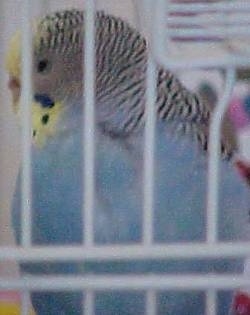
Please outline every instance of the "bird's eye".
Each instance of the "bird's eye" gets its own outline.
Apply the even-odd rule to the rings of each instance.
[[[37,65],[37,69],[38,73],[42,73],[48,70],[49,66],[49,61],[47,59],[43,59],[39,61]]]

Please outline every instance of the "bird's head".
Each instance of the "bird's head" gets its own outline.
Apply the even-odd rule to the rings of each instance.
[[[66,106],[73,103],[71,99],[80,99],[82,96],[83,58],[83,12],[75,10],[69,10],[50,14],[41,19],[39,23],[33,25],[32,34],[32,88],[33,92],[32,113],[32,118],[33,138],[38,139],[38,143],[43,143],[45,138],[53,133],[60,116]],[[20,113],[20,97],[22,88],[21,75],[21,34],[19,30],[11,39],[6,56],[6,67],[9,77],[8,86],[11,92],[12,98],[12,104],[15,112]]]

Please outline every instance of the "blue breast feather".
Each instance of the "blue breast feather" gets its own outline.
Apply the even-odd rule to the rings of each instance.
[[[82,179],[82,129],[75,128],[48,141],[45,148],[32,148],[32,187],[33,191],[32,224],[32,242],[38,245],[73,244],[82,242],[82,207],[84,203],[82,195],[83,190]],[[206,159],[189,139],[175,140],[159,122],[157,126],[155,175],[154,238],[156,242],[173,242],[204,241],[206,229],[205,203],[206,199]],[[115,243],[135,243],[141,241],[142,225],[142,161],[143,135],[139,134],[132,139],[114,139],[96,130],[96,173],[95,180],[96,188],[94,218],[95,242],[100,244]],[[241,271],[242,265],[241,260],[220,260],[173,260],[125,262],[91,262],[83,264],[69,262],[62,264],[22,264],[23,271],[34,274],[71,273],[85,272],[90,273],[151,273],[220,272]],[[219,240],[238,240],[248,238],[249,230],[248,220],[249,196],[248,188],[241,181],[229,163],[221,162],[220,200],[219,205]],[[96,315],[141,315],[145,314],[145,292],[97,292],[96,297]],[[204,292],[158,292],[158,314],[183,315],[204,315]],[[81,314],[81,302],[82,296],[80,292],[68,293],[49,293],[33,292],[32,301],[38,315],[49,314]],[[12,212],[13,224],[18,242],[20,242],[20,176],[18,177]],[[228,314],[230,295],[220,292],[218,302],[219,315]]]

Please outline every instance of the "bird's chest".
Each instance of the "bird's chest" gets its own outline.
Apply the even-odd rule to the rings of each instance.
[[[33,241],[37,244],[55,244],[78,243],[82,241],[84,227],[83,220],[83,211],[85,203],[84,196],[84,165],[83,161],[84,149],[84,143],[80,130],[75,130],[70,133],[47,142],[43,148],[35,147],[32,152],[32,215]],[[118,242],[130,239],[138,239],[139,231],[139,216],[141,196],[139,196],[137,174],[126,147],[108,137],[96,135],[98,139],[95,146],[95,165],[94,188],[95,193],[94,200],[94,219],[95,241],[100,242]],[[20,239],[21,203],[20,175],[14,199],[13,214],[14,226]]]
[[[61,139],[59,138],[52,142],[49,142],[44,148],[33,148],[32,153],[32,214],[31,218],[32,222],[32,241],[36,244],[59,243],[73,243],[80,242],[82,235],[82,230],[81,226],[82,218],[81,214],[82,200],[82,186],[81,153],[77,147],[77,143],[76,139],[72,140],[69,135],[68,139]],[[17,234],[17,238],[20,239],[21,227],[20,228],[21,218],[21,172],[17,180],[15,196],[14,194],[12,217],[15,229]]]

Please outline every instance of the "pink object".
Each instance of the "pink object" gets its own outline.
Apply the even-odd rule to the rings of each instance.
[[[229,106],[229,114],[232,121],[236,129],[242,129],[248,126],[250,126],[250,119],[249,117],[244,110],[242,102],[243,101],[239,98],[236,97],[232,99]]]
[[[250,163],[246,162],[247,161],[237,160],[235,163],[236,168],[241,176],[245,179],[248,184],[250,184]]]
[[[15,291],[0,291],[0,303],[3,302],[13,302],[17,303],[21,302],[20,293]]]
[[[250,126],[250,118],[246,113],[244,109],[244,105],[243,104],[242,99],[236,97],[232,99],[229,106],[229,114],[230,118],[236,129],[242,129],[246,127],[246,126]]]
[[[250,297],[248,294],[241,292],[239,292],[235,295],[232,307],[232,311],[231,314],[236,315],[250,315]]]

